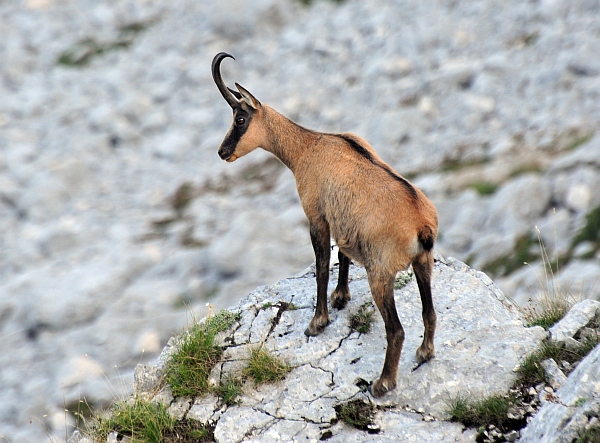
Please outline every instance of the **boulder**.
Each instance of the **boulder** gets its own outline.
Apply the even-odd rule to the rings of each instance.
[[[239,404],[225,407],[212,399],[191,401],[187,418],[196,418],[214,427],[214,435],[217,442],[263,441],[295,441],[326,438],[332,441],[475,441],[475,430],[465,430],[462,424],[448,422],[448,401],[459,396],[479,397],[506,392],[515,378],[514,368],[537,347],[547,333],[540,327],[525,328],[521,314],[485,274],[476,271],[452,258],[435,263],[432,287],[438,319],[436,341],[437,354],[433,361],[418,366],[414,353],[422,338],[421,306],[416,281],[411,277],[405,285],[394,291],[400,318],[406,332],[406,339],[400,363],[397,389],[376,400],[366,390],[366,385],[378,376],[382,368],[386,345],[383,321],[378,314],[370,332],[361,334],[350,329],[348,317],[362,305],[372,301],[365,269],[353,265],[350,269],[351,301],[345,310],[331,310],[331,323],[320,336],[307,338],[303,331],[313,315],[316,286],[313,267],[295,277],[282,280],[272,286],[257,288],[232,309],[241,313],[240,323],[230,334],[232,340],[222,340],[226,345],[222,360],[213,371],[211,378],[216,382],[223,377],[240,375],[240,363],[248,358],[250,349],[262,346],[293,368],[282,382],[257,386],[247,380]],[[376,412],[370,432],[358,431],[338,420],[336,406],[357,399],[373,404]],[[147,398],[157,386],[157,374],[177,346],[176,338],[164,349],[158,368],[140,365],[136,373],[136,394]],[[331,272],[330,286],[332,290],[337,280],[337,265]],[[280,302],[293,303],[295,310],[282,310]],[[174,404],[180,415],[182,402],[175,399]]]

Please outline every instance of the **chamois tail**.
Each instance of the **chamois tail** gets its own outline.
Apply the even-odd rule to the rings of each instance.
[[[430,251],[434,246],[435,238],[434,234],[430,226],[424,226],[419,230],[418,235],[418,239],[421,245],[426,251]]]

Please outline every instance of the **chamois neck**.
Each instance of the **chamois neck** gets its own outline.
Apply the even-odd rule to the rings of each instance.
[[[268,137],[267,145],[262,147],[276,156],[290,169],[294,172],[296,166],[305,152],[316,144],[321,135],[320,133],[305,128],[295,123],[267,106],[263,106],[265,114],[265,123],[268,133]]]

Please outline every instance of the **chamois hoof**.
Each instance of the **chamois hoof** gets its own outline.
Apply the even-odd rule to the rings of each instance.
[[[434,358],[435,356],[435,349],[432,347],[427,347],[423,345],[421,345],[416,351],[416,358],[419,365],[428,361]]]
[[[326,327],[331,323],[328,317],[324,320],[315,320],[315,318],[312,319],[309,325],[303,333],[308,337],[316,336],[322,333]]]
[[[369,390],[373,396],[377,398],[382,396],[388,392],[396,387],[396,382],[392,382],[394,383],[384,381],[380,378],[379,378],[373,382],[373,383],[369,388]]]
[[[338,309],[344,309],[347,305],[351,298],[349,291],[343,291],[336,288],[331,295],[331,304],[333,308]]]

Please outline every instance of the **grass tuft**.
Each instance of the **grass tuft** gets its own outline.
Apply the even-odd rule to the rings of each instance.
[[[369,430],[371,425],[372,426],[375,413],[375,407],[372,403],[367,403],[361,400],[358,399],[335,406],[338,419],[341,420],[348,425],[357,429],[364,430]]]
[[[208,380],[211,370],[218,361],[222,353],[222,349],[215,345],[215,335],[232,327],[234,323],[240,319],[241,314],[223,310],[205,320],[204,324],[195,323],[189,331],[182,337],[182,341],[178,350],[171,358],[166,366],[165,379],[171,387],[175,397],[190,397],[205,394],[210,390]]]
[[[556,257],[554,263],[551,262],[544,244],[539,228],[536,227],[541,259],[543,263],[544,279],[539,278],[539,282],[542,289],[540,294],[537,298],[537,305],[531,305],[523,309],[528,326],[541,326],[547,330],[563,318],[575,302],[575,297],[571,296],[568,292],[559,287],[555,284],[554,269],[558,270],[559,259]]]
[[[466,397],[458,396],[450,400],[448,404],[451,421],[460,422],[469,427],[478,427],[485,426],[492,424],[500,429],[504,429],[509,420],[508,415],[509,410],[514,402],[510,396],[506,395],[496,395],[477,401],[469,401]]]
[[[541,297],[539,306],[529,306],[523,309],[525,315],[527,327],[540,326],[547,330],[561,320],[569,310],[572,304],[566,294],[564,297],[557,298]]]
[[[170,416],[166,408],[162,405],[151,403],[137,399],[133,401],[123,401],[114,404],[107,415],[103,417],[100,415],[93,419],[88,431],[94,441],[106,441],[109,433],[116,432],[122,436],[128,436],[131,442],[148,443],[162,443],[166,434],[174,429],[176,420]]]
[[[394,289],[398,290],[403,288],[404,287],[409,283],[413,276],[412,272],[400,272],[396,277],[394,284]]]
[[[576,363],[582,360],[596,346],[600,343],[600,333],[588,336],[580,340],[580,346],[573,349],[568,349],[550,340],[542,343],[541,347],[536,351],[526,357],[517,369],[519,379],[522,383],[530,386],[534,386],[541,383],[548,383],[549,381],[541,364],[545,359],[552,359],[556,362],[567,362],[571,368]]]
[[[258,384],[273,382],[282,380],[291,369],[291,367],[287,365],[272,355],[265,349],[261,346],[252,350],[250,358],[247,367],[243,370],[243,375],[251,378]]]
[[[212,369],[219,359],[223,350],[214,344],[215,332],[207,330],[201,325],[195,324],[184,337],[178,352],[173,355],[167,365],[166,372],[166,380],[172,389],[174,397],[190,397],[203,394],[209,391],[208,378]]]
[[[371,302],[366,302],[359,307],[356,313],[351,314],[349,323],[350,329],[356,331],[360,333],[366,333],[370,332],[374,318],[373,319],[374,314],[373,305]]]
[[[237,404],[238,402],[237,398],[243,393],[242,386],[243,383],[241,379],[233,377],[229,377],[221,381],[220,385],[212,390],[216,395],[220,397],[223,404],[230,406]]]
[[[215,333],[223,332],[228,330],[237,322],[241,320],[241,313],[232,312],[227,310],[222,310],[206,319],[205,325],[205,329],[211,331]]]

